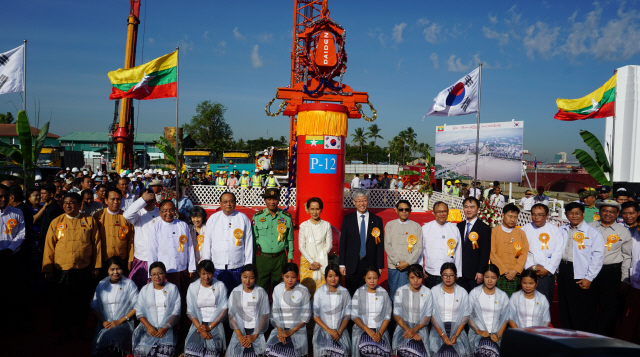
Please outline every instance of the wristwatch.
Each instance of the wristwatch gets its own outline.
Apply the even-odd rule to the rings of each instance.
[[[400,262],[399,260],[395,265],[396,267],[399,266]]]

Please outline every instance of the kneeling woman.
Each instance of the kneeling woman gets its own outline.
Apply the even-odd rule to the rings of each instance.
[[[203,260],[198,265],[197,271],[200,278],[190,285],[187,294],[187,316],[193,322],[185,341],[185,357],[218,357],[223,355],[226,348],[226,340],[222,322],[227,318],[227,290],[224,284],[213,277],[215,270],[213,262],[209,260]]]
[[[345,330],[350,319],[349,307],[351,300],[348,290],[340,285],[340,280],[341,276],[338,265],[331,263],[326,267],[324,276],[326,283],[319,288],[315,293],[313,303],[314,320],[316,324],[313,335],[313,353],[314,357],[349,357],[351,348],[351,341],[348,334]]]
[[[108,272],[108,277],[104,278],[97,286],[91,305],[93,311],[98,321],[92,345],[92,356],[115,356],[130,355],[132,351],[131,339],[134,330],[133,317],[135,313],[134,306],[137,300],[138,292],[136,285],[122,274],[127,265],[120,256],[113,256],[106,261],[104,265]]]
[[[177,287],[173,284],[166,281],[166,266],[161,262],[153,262],[149,268],[151,281],[141,289],[135,307],[136,315],[140,322],[133,335],[133,352],[135,357],[160,357],[171,356],[175,353],[177,340],[177,332],[173,327],[179,322],[181,313],[181,298]]]
[[[509,326],[513,328],[525,328],[535,326],[548,326],[550,322],[549,304],[547,298],[541,293],[536,290],[537,282],[538,278],[534,270],[528,269],[521,274],[521,287],[523,288],[512,295],[509,303],[510,309],[510,317]]]
[[[267,341],[266,355],[273,357],[295,357],[306,356],[308,353],[307,331],[306,326],[311,316],[310,295],[307,288],[297,282],[299,271],[298,266],[293,263],[288,263],[283,266],[282,272],[283,282],[275,287],[273,293],[273,301],[271,315],[271,322],[274,328]]]
[[[231,293],[229,299],[229,324],[235,333],[232,337],[229,344],[226,355],[228,357],[254,357],[265,355],[266,345],[264,334],[269,325],[269,317],[270,309],[268,297],[264,289],[256,285],[257,271],[253,264],[247,264],[241,270],[241,285],[236,287]]]
[[[429,342],[431,353],[438,357],[462,357],[470,355],[468,340],[466,332],[464,330],[465,325],[468,321],[470,310],[468,300],[468,294],[465,289],[456,284],[457,269],[454,263],[444,263],[440,269],[442,282],[432,288],[431,292],[433,300],[432,318],[431,321],[433,328],[429,337]]]
[[[499,356],[499,346],[510,316],[509,309],[509,298],[505,292],[496,287],[497,281],[500,275],[499,268],[493,264],[487,264],[483,270],[484,284],[475,288],[469,293],[469,297],[471,312],[469,323],[469,334],[470,348],[476,357],[495,357]]]
[[[428,357],[428,330],[427,326],[431,318],[432,310],[432,298],[430,290],[423,285],[424,275],[423,268],[417,264],[412,264],[407,271],[409,283],[401,287],[395,292],[393,313],[397,326],[394,333],[392,347],[395,352],[394,355],[400,357]]]
[[[390,356],[390,344],[388,331],[386,330],[390,321],[392,309],[391,302],[387,292],[383,288],[378,285],[379,275],[378,269],[374,267],[369,267],[365,273],[365,285],[356,290],[351,302],[351,317],[355,324],[353,328],[352,339],[352,356],[357,357],[361,355],[368,357],[386,357]]]

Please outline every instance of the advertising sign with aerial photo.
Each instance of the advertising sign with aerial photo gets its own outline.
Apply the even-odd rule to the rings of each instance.
[[[511,121],[509,122],[487,123],[480,123],[478,170],[478,180],[510,182],[520,182],[522,178],[523,121]],[[438,126],[436,130],[435,167],[435,177],[441,179],[473,179],[475,172],[477,124],[466,124],[464,125],[452,125]]]

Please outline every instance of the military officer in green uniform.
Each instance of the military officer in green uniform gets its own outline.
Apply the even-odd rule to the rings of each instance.
[[[253,232],[256,256],[256,265],[258,272],[256,283],[270,293],[272,285],[274,287],[282,281],[282,269],[285,263],[293,261],[294,240],[293,231],[292,218],[290,214],[278,208],[280,193],[280,189],[271,187],[266,189],[265,193],[263,196],[265,202],[266,208],[254,214],[253,219]]]
[[[580,197],[584,199],[585,208],[584,213],[584,221],[588,223],[595,221],[600,221],[599,213],[599,209],[595,205],[596,200],[597,192],[594,188],[586,188],[586,190],[581,193]]]

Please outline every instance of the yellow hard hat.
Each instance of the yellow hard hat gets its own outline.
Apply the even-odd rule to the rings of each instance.
[[[455,183],[461,183],[460,180],[455,180]]]
[[[451,181],[447,181],[446,184],[447,185],[451,185]]]

